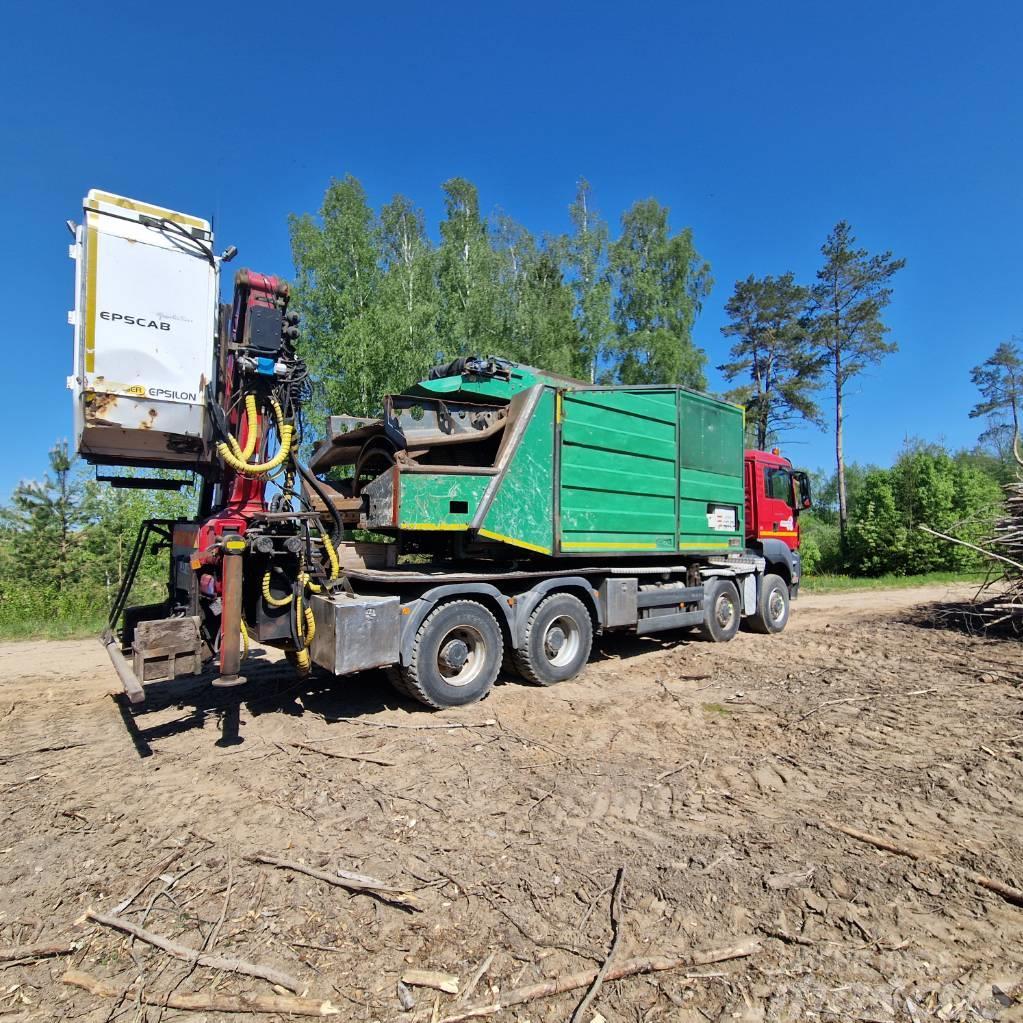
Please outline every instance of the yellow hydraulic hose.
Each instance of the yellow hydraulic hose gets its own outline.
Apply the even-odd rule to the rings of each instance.
[[[301,572],[299,575],[299,582],[312,593],[321,593],[324,587],[312,581],[312,577],[307,572]]]
[[[281,607],[289,605],[293,598],[293,594],[289,594],[286,598],[280,598],[274,597],[270,589],[271,574],[268,570],[264,575],[262,581],[262,595],[267,604],[272,607]]]
[[[309,673],[311,666],[311,661],[308,646],[308,641],[315,632],[315,623],[312,617],[311,609],[306,607],[303,611],[301,591],[296,594],[295,607],[295,620],[297,636],[302,643],[302,649],[295,652],[296,668],[301,676]]]
[[[243,658],[247,658],[250,650],[250,641],[248,631],[243,618],[240,622],[240,628],[243,645]]]
[[[336,551],[329,535],[325,531],[322,534],[322,541],[331,567],[330,581],[332,582],[338,578],[340,571],[339,561]]]
[[[279,466],[289,457],[294,434],[294,426],[284,422],[283,412],[277,400],[271,396],[270,403],[274,412],[280,439],[280,447],[276,455],[263,463],[248,463],[247,458],[252,454],[251,449],[246,456],[245,448],[241,448],[236,439],[230,437],[230,443],[220,442],[217,446],[217,450],[225,464],[245,475],[255,476],[267,473]],[[246,399],[246,411],[255,414],[255,397],[250,395]],[[246,442],[246,448],[252,443],[254,451],[256,431],[251,425]]]
[[[251,457],[256,447],[258,432],[257,406],[255,396],[250,394],[245,397],[245,405],[247,424],[246,441],[245,445],[238,453],[240,458],[247,462]]]

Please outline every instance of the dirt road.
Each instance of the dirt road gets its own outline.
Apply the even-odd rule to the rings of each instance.
[[[730,645],[605,638],[582,679],[546,691],[508,681],[480,705],[434,716],[394,696],[379,676],[297,684],[285,664],[257,655],[244,690],[216,691],[200,679],[153,689],[143,712],[132,718],[111,696],[116,680],[95,641],[0,645],[0,947],[73,940],[74,954],[0,968],[0,1019],[243,1018],[138,1006],[138,977],[148,992],[274,993],[267,982],[177,960],[80,917],[88,908],[107,913],[138,891],[121,917],[197,949],[278,968],[352,1020],[439,1019],[537,981],[597,968],[609,948],[611,885],[625,866],[616,963],[638,956],[681,956],[757,938],[749,957],[606,982],[591,1008],[612,1021],[1020,1019],[1023,994],[1023,910],[975,883],[975,874],[1023,885],[1023,694],[1006,681],[978,681],[982,672],[1019,668],[1019,643],[976,639],[912,625],[911,605],[969,591],[941,588],[802,597],[786,634],[771,638],[742,634]],[[421,913],[244,858],[267,853],[329,872],[354,871],[415,892]],[[490,960],[469,998],[413,986],[414,1009],[404,1011],[395,986],[407,969],[443,971],[466,981]],[[584,992],[580,990],[502,1011],[499,1020],[567,1020]],[[123,1003],[60,984],[70,966],[113,985]],[[914,860],[879,850],[833,828],[834,823],[868,832],[925,854]]]

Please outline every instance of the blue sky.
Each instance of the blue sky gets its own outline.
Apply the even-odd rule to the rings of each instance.
[[[889,463],[908,434],[968,446],[977,436],[969,371],[1003,339],[1023,331],[1021,244],[1023,237],[1023,6],[1013,3],[598,3],[270,4],[255,0],[245,5],[17,4],[5,9],[0,175],[4,203],[0,274],[9,303],[4,327],[6,443],[0,449],[0,498],[21,478],[39,475],[53,440],[70,434],[71,330],[65,316],[74,299],[65,219],[79,219],[81,197],[94,186],[216,220],[218,246],[238,245],[240,265],[288,275],[287,213],[317,209],[328,179],[351,171],[363,181],[375,205],[402,191],[422,206],[434,232],[441,211],[440,182],[460,174],[478,183],[484,208],[502,208],[537,233],[565,230],[575,179],[589,177],[599,207],[612,223],[633,200],[653,196],[671,207],[674,226],[689,224],[717,282],[694,334],[715,365],[725,357],[723,305],[739,277],[789,271],[810,280],[826,233],[841,217],[850,220],[862,245],[907,258],[888,318],[901,351],[860,382],[850,399],[848,459]],[[807,428],[787,437],[784,450],[803,465],[829,464],[831,435]]]

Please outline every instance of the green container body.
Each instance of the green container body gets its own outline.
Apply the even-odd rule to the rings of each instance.
[[[542,383],[532,388],[519,422],[502,444],[494,467],[488,473],[451,471],[399,473],[399,530],[466,530],[479,537],[538,553],[560,556],[724,553],[744,548],[743,409],[678,387],[563,387]]]

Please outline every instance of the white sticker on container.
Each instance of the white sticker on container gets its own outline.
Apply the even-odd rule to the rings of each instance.
[[[714,506],[707,514],[708,527],[713,530],[726,531],[735,531],[737,527],[736,522],[736,510],[732,507]]]

